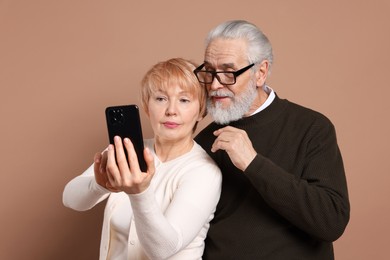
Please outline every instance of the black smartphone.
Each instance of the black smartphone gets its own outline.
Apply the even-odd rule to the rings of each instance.
[[[135,150],[137,155],[140,168],[142,172],[146,172],[147,168],[143,153],[144,148],[142,130],[139,109],[137,105],[125,105],[121,106],[115,106],[107,107],[105,111],[110,144],[114,144],[114,137],[118,136],[122,138],[122,142],[125,137],[130,139],[133,144]],[[126,156],[127,159],[127,152],[124,148]]]

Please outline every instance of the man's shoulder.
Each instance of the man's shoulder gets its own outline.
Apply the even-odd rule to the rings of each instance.
[[[213,136],[213,132],[218,129],[222,127],[214,122],[209,123],[206,127],[199,131],[199,132],[195,137],[195,139],[199,144],[198,140],[208,139],[212,137]]]
[[[287,112],[298,119],[314,121],[318,122],[322,122],[325,124],[332,124],[329,118],[324,114],[323,113],[308,107],[285,99],[284,102],[287,102],[288,106]]]
[[[197,143],[208,153],[206,154],[212,155],[212,153],[210,152],[213,141],[214,143],[215,137],[213,133],[216,130],[221,127],[221,126],[215,123],[216,122],[212,122],[208,125],[197,134],[194,139],[196,143]]]

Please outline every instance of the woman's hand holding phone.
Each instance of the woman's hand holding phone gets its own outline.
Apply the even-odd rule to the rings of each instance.
[[[147,189],[155,172],[154,160],[152,155],[148,148],[144,148],[144,156],[147,166],[147,172],[141,172],[136,152],[132,143],[129,138],[124,138],[123,143],[119,135],[114,138],[114,145],[110,144],[108,148],[107,155],[106,174],[104,174],[109,182],[105,185],[109,190],[118,191],[123,191],[129,194],[135,194],[140,193]],[[125,149],[126,149],[128,155],[126,160]],[[101,182],[105,182],[105,178],[102,178]],[[96,166],[96,159],[95,164]],[[96,169],[95,174],[96,176]]]
[[[96,182],[101,186],[107,189],[112,192],[118,192],[120,191],[115,189],[110,185],[109,180],[107,174],[106,168],[108,156],[107,158],[107,150],[106,150],[102,152],[104,153],[96,153],[94,157],[94,173]]]

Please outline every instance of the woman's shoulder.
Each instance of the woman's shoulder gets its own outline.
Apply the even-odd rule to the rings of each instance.
[[[200,159],[200,160],[204,160],[208,162],[210,161],[212,164],[216,164],[215,163],[209,155],[204,149],[201,145],[194,140],[194,142],[193,153],[197,155]]]
[[[220,173],[220,169],[219,168],[215,162],[203,148],[195,141],[194,142],[194,146],[190,154],[189,153],[189,158],[188,163],[193,164],[190,166],[195,167],[197,167],[198,171],[200,169],[205,169],[207,168],[212,170],[218,173],[219,174]]]

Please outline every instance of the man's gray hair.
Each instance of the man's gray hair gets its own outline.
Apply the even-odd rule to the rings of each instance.
[[[248,47],[247,54],[247,58],[249,63],[260,63],[264,60],[268,60],[269,64],[269,73],[273,62],[273,58],[272,47],[270,42],[267,37],[258,27],[253,24],[243,20],[231,20],[233,21],[228,21],[221,24],[209,32],[205,42],[206,48],[213,40],[217,38],[228,39],[243,39],[247,41]]]

